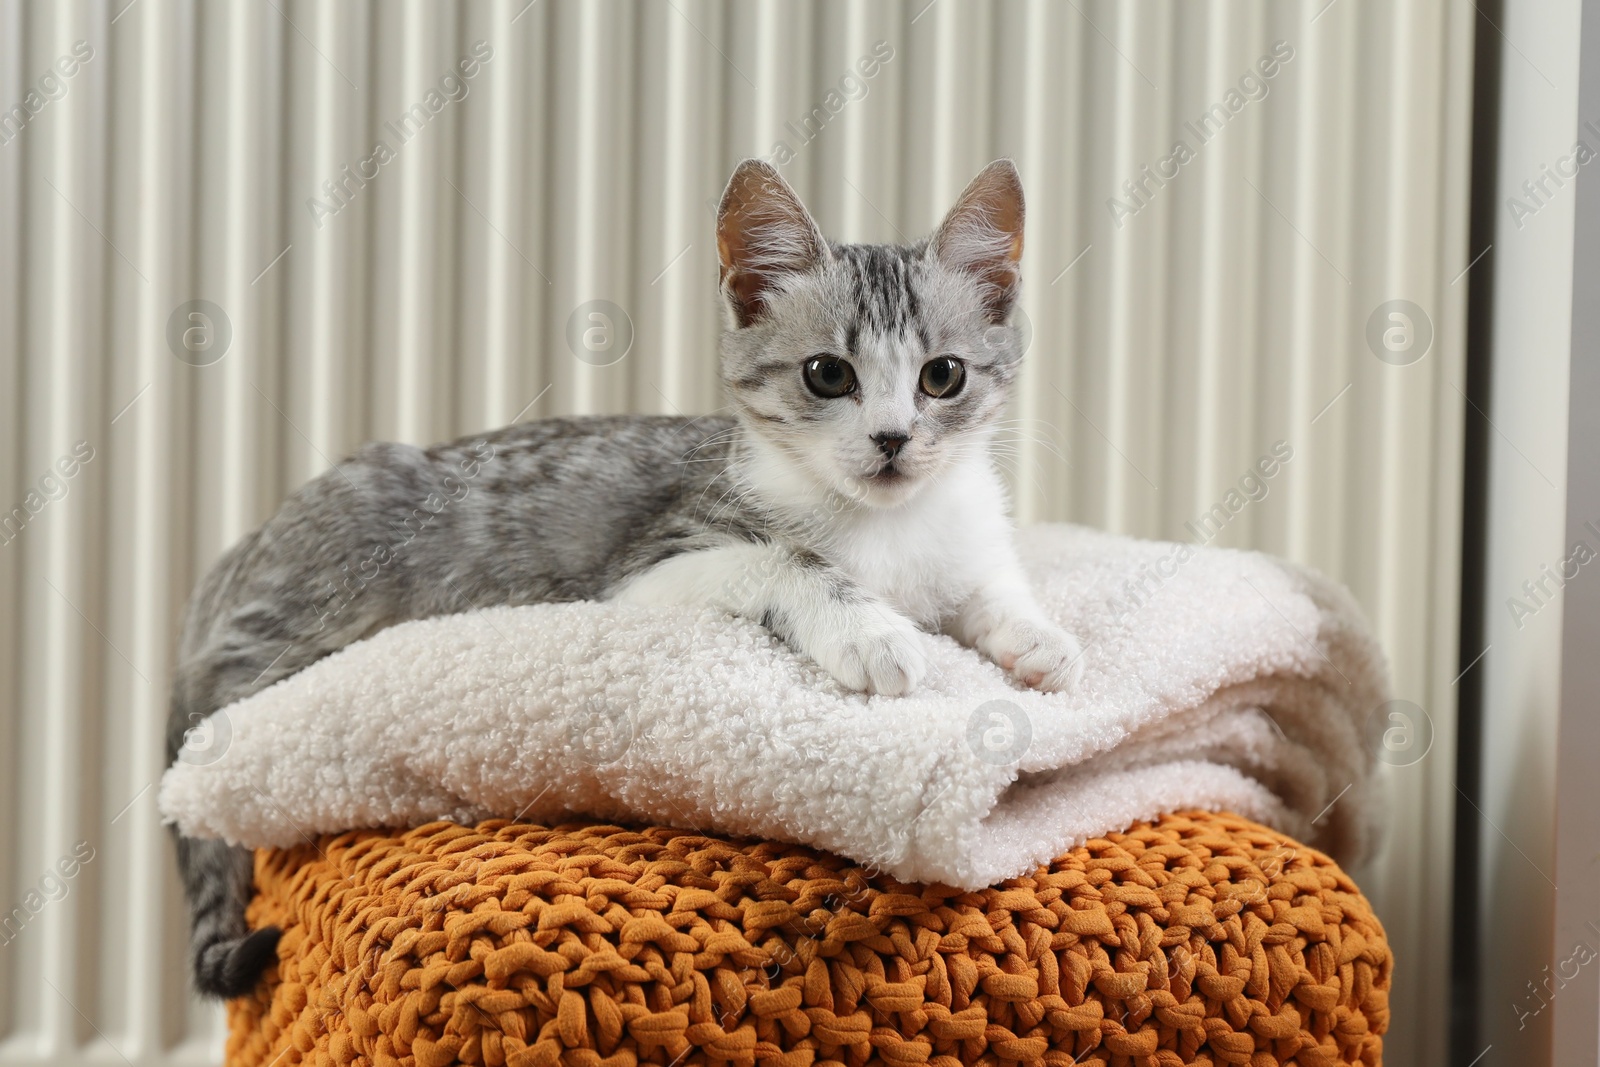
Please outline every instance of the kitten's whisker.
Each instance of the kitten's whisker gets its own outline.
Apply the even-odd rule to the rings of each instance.
[[[996,427],[993,431],[994,436],[1004,435],[1023,439],[1036,440],[1055,440],[1061,436],[1054,428],[1050,427],[1051,432],[1047,435],[1035,431],[1020,425],[1005,425]]]
[[[712,488],[718,485],[731,473],[737,460],[731,460],[721,472],[709,479],[699,495],[693,509],[693,513],[698,513],[705,500],[706,494],[710,492]]]
[[[722,509],[723,505],[733,494],[738,493],[738,499],[742,500],[749,493],[754,491],[754,486],[747,486],[743,483],[738,481],[732,481],[729,487],[712,506],[707,515],[706,521],[708,525],[714,525],[718,514]]]
[[[1051,420],[1040,418],[1030,418],[1028,419],[1016,419],[998,420],[990,425],[996,429],[1007,429],[1021,427],[1038,426],[1053,431],[1059,431],[1059,426]]]
[[[990,447],[994,449],[1007,448],[1015,448],[1023,444],[1033,444],[1054,457],[1063,461],[1066,459],[1061,447],[1056,442],[1041,438],[1021,435],[1007,438],[992,439]]]
[[[683,454],[682,458],[686,460],[705,448],[716,443],[720,443],[737,435],[740,428],[736,425],[719,431],[709,436]]]
[[[995,427],[1006,427],[1033,424],[1043,425],[1055,429],[1055,424],[1051,420],[1040,418],[1018,418],[998,420],[991,424]]]
[[[707,511],[706,520],[708,525],[714,523],[725,502],[736,493],[742,493],[742,487],[736,483],[731,485],[715,500]]]
[[[722,444],[733,436],[731,432],[725,432],[709,437],[684,453],[682,458],[690,458],[709,447]]]
[[[756,487],[750,486],[728,505],[728,519],[725,529],[731,534],[734,520],[737,516],[745,500],[756,492]]]
[[[1060,440],[1065,438],[1056,427],[1047,424],[1043,427],[1034,427],[1021,424],[999,425],[992,428],[991,432],[992,436],[1002,436],[1032,440]]]
[[[734,521],[739,515],[744,501],[757,490],[753,485],[743,489],[737,497],[727,503],[725,507],[721,506],[707,517],[707,526],[713,526],[717,524],[719,511],[726,513],[727,517],[724,527],[726,532],[732,533]]]
[[[1002,460],[998,464],[1004,470],[1014,476],[1019,482],[1026,479],[1042,498],[1048,495],[1046,488],[1042,483],[1037,470],[1027,471],[1022,470],[1019,464],[1015,464]]]

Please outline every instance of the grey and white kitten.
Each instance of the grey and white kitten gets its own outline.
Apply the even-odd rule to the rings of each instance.
[[[228,551],[194,594],[184,622],[167,738],[169,760],[190,758],[191,731],[208,715],[394,623],[488,606],[588,599],[717,607],[759,622],[850,689],[890,695],[912,691],[929,668],[920,630],[943,631],[1003,666],[1022,684],[1057,691],[1076,678],[1080,646],[1037,607],[1016,557],[1005,492],[988,448],[1020,363],[1011,314],[1018,296],[1024,209],[1020,179],[1009,160],[993,163],[977,176],[930,239],[906,246],[830,244],[775,169],[751,160],[736,169],[720,205],[717,233],[726,319],[720,362],[732,416],[554,418],[424,449],[400,444],[370,444],[296,492],[268,522]],[[247,930],[244,913],[252,887],[251,853],[219,842],[178,837],[178,859],[192,915],[192,960],[197,988],[218,997],[245,994],[274,954],[278,929]]]

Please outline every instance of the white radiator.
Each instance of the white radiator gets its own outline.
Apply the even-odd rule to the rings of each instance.
[[[1471,35],[1470,0],[1159,3],[1067,0],[758,3],[543,0],[475,3],[28,3],[0,2],[0,403],[0,910],[26,913],[0,934],[0,1064],[200,1063],[220,1056],[220,1013],[186,993],[184,921],[168,841],[153,808],[176,618],[191,585],[228,543],[265,518],[286,493],[370,437],[424,443],[554,412],[701,412],[716,406],[713,203],[736,160],[774,156],[832,237],[880,241],[925,234],[980,165],[1001,154],[1016,158],[1029,196],[1025,309],[1033,330],[1012,466],[1022,517],[1077,520],[1144,535],[1261,547],[1312,563],[1352,585],[1392,654],[1397,694],[1426,711],[1432,749],[1395,760],[1389,849],[1360,879],[1377,902],[1398,954],[1391,1063],[1442,1065],[1454,745]],[[576,358],[566,336],[575,321],[617,329],[610,351]],[[1250,472],[1280,441],[1293,455],[1270,480]],[[624,310],[606,323],[586,317],[596,299]]]

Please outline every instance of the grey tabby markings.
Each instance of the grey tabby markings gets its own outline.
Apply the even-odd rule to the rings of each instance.
[[[924,241],[910,246],[835,245],[813,233],[794,248],[724,249],[723,292],[729,320],[722,347],[722,375],[734,416],[552,418],[425,448],[386,443],[367,445],[294,493],[264,525],[227,551],[192,595],[183,626],[167,733],[168,762],[178,759],[188,731],[215,710],[255,693],[351,643],[400,622],[490,606],[607,598],[625,582],[674,555],[729,544],[793,544],[796,564],[820,573],[841,602],[860,597],[855,584],[806,543],[804,523],[759,503],[737,477],[752,434],[793,435],[798,448],[828,436],[834,408],[806,389],[794,354],[847,353],[867,372],[876,358],[920,362],[956,338],[965,344],[969,381],[958,403],[917,403],[916,432],[934,442],[993,421],[1018,365],[1010,328],[977,350],[972,339],[1006,322],[1017,289],[1010,275],[970,276],[938,262]],[[279,930],[248,930],[244,910],[252,890],[251,854],[223,843],[177,837],[178,859],[192,920],[191,959],[197,989],[227,998],[248,993],[273,958]],[[749,162],[736,173],[723,203],[723,221],[743,210],[758,223],[762,199],[781,178]],[[784,269],[803,269],[805,286],[788,296],[774,296],[771,277]],[[781,609],[769,608],[760,620],[782,638],[788,627]],[[744,271],[727,271],[728,257],[744,257]],[[876,356],[891,341],[900,354]]]

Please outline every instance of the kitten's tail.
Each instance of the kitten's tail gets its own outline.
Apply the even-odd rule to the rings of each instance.
[[[203,995],[228,999],[249,993],[273,958],[281,932],[276,926],[249,931],[245,911],[253,891],[253,856],[249,850],[220,841],[185,837],[174,828],[178,866],[191,921],[190,960],[195,989]],[[206,713],[223,702],[210,660],[180,667],[175,676],[167,733],[168,764],[180,759],[187,743],[187,731],[203,719]]]
[[[203,994],[226,999],[249,994],[274,957],[281,930],[275,926],[249,931],[244,912],[252,891],[253,864],[251,851],[219,841],[177,836],[178,861],[191,914],[191,961],[196,989]]]

